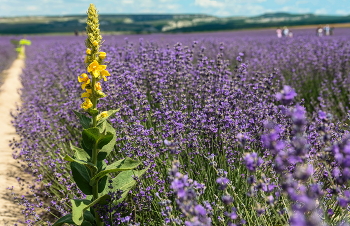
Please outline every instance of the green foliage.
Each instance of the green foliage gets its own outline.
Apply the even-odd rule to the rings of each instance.
[[[74,180],[79,188],[84,194],[88,195],[92,195],[92,188],[90,185],[90,174],[88,170],[85,166],[75,162],[71,162],[70,166],[71,166],[72,171],[72,175]]]
[[[75,224],[72,218],[72,214],[67,214],[55,222],[52,226],[60,226],[66,223],[67,224]],[[92,215],[90,211],[85,211],[83,214],[84,221],[83,222],[81,225],[84,226],[92,226],[95,219],[93,215]]]
[[[90,128],[92,126],[92,122],[91,118],[87,116],[76,111],[73,111],[77,117],[78,117],[83,128],[86,129]]]
[[[129,158],[125,158],[127,159],[120,160],[106,167],[107,168],[103,170],[98,173],[92,178],[90,179],[93,181],[98,180],[103,177],[110,173],[112,173],[124,171],[131,170],[135,168],[140,165],[141,162],[137,160],[133,160]]]
[[[111,134],[108,136],[112,135],[112,136],[111,140],[102,147],[101,148],[98,153],[97,160],[100,161],[101,161],[107,158],[114,148],[114,146],[116,142],[116,132],[114,128],[106,121],[104,121],[104,122],[98,125],[100,130],[100,131],[104,131],[106,133]]]
[[[71,200],[72,206],[72,218],[73,222],[77,225],[81,225],[83,223],[84,219],[84,213],[89,211],[87,211],[87,210],[92,207],[96,204],[98,203],[103,204],[107,202],[106,200],[110,198],[110,196],[108,195],[103,195],[93,201],[92,201],[85,199],[75,199]]]
[[[135,177],[141,177],[148,169],[147,167],[146,169],[140,170],[139,171],[135,170],[130,170],[124,171],[118,174],[115,178],[111,179],[112,181],[111,186],[112,184],[112,189],[107,187],[102,193],[103,194],[107,194],[116,190],[121,190],[122,192],[121,198],[117,200],[117,204],[123,201],[127,196],[127,195],[132,188],[136,185],[136,181],[132,178]]]
[[[115,116],[115,114],[121,109],[116,109],[118,110],[108,110],[107,112],[107,116],[102,118],[98,121],[97,125],[101,125],[103,123],[109,118]]]
[[[86,148],[91,149],[95,147],[97,147],[97,149],[100,149],[107,144],[113,139],[113,134],[109,132],[105,133],[107,134],[101,133],[100,133],[99,129],[95,127],[87,129],[85,129],[83,130],[82,134],[83,142]]]

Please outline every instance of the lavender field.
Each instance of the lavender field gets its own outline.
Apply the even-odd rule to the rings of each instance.
[[[349,225],[350,183],[350,139],[348,114],[350,109],[350,28],[337,28],[333,36],[317,37],[311,29],[294,30],[294,38],[277,38],[273,30],[163,35],[159,34],[149,35],[105,36],[101,50],[107,53],[106,59],[110,75],[107,82],[102,84],[104,92],[109,95],[99,101],[100,110],[121,109],[109,121],[116,130],[116,144],[107,162],[126,157],[142,160],[142,168],[148,167],[147,173],[136,179],[137,183],[123,202],[117,202],[121,194],[114,189],[110,202],[99,209],[105,225],[185,225],[189,226],[210,225],[292,225],[296,226]],[[26,225],[50,225],[70,210],[69,199],[85,197],[71,178],[66,169],[69,165],[62,157],[71,153],[70,143],[79,146],[81,141],[81,127],[72,109],[84,113],[81,108],[81,88],[76,77],[85,72],[84,55],[86,48],[84,44],[85,37],[51,36],[31,36],[32,45],[26,48],[26,66],[21,79],[24,88],[21,92],[23,104],[14,114],[13,123],[20,138],[11,142],[15,157],[21,161],[24,171],[34,175],[35,181],[30,185],[31,195],[15,198],[25,209]],[[0,51],[0,63],[3,55]]]
[[[10,44],[11,37],[0,37],[0,73],[9,68],[11,64],[16,57],[16,51],[13,49],[15,48],[14,46]],[[2,84],[3,80],[3,79],[0,75],[0,85]]]

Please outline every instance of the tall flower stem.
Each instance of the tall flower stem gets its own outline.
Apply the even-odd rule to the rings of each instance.
[[[88,11],[87,25],[86,29],[87,33],[87,38],[85,42],[86,48],[87,46],[86,53],[85,62],[87,66],[87,70],[90,75],[85,74],[85,73],[78,78],[79,82],[82,82],[82,89],[87,91],[82,96],[85,100],[82,106],[92,117],[91,128],[96,128],[98,125],[98,121],[100,116],[97,105],[98,99],[104,97],[105,95],[102,91],[101,85],[99,81],[102,80],[107,81],[106,76],[109,76],[109,72],[105,70],[107,65],[101,65],[106,55],[106,53],[100,51],[102,37],[100,34],[98,14],[96,9],[94,5],[90,4]],[[97,167],[98,163],[98,148],[96,143],[92,149],[91,163]],[[92,201],[99,199],[99,195],[98,180],[92,187],[92,193],[93,197]],[[94,208],[95,220],[97,226],[103,226],[104,224],[100,219],[98,212]],[[91,171],[91,177],[96,176],[97,172],[95,171]]]

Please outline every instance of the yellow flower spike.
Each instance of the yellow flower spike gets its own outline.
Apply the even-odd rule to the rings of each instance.
[[[78,82],[85,82],[89,80],[89,78],[87,74],[85,73],[84,73],[79,76],[78,77]]]
[[[110,73],[106,70],[104,70],[100,72],[101,75],[105,82],[106,80],[107,82],[107,80],[106,76],[110,76]]]
[[[105,70],[107,66],[105,65],[99,65],[99,64],[95,59],[88,67],[88,72],[91,72],[95,78],[98,78],[100,74],[101,71]]]
[[[82,102],[81,108],[85,109],[86,110],[92,107],[93,107],[93,105],[90,99],[88,98],[87,97],[83,103]]]
[[[86,86],[86,85],[90,84],[91,81],[86,73],[84,73],[79,76],[78,77],[78,82],[79,82],[83,83],[81,84],[81,88],[84,90]]]
[[[91,94],[92,94],[92,90],[90,89],[86,89],[86,92],[81,94],[81,98],[90,98]]]
[[[91,54],[91,49],[87,48],[86,50],[86,54],[89,55]]]
[[[106,53],[104,52],[100,52],[99,54],[99,58],[103,60],[104,59],[106,58]]]
[[[98,83],[95,83],[95,89],[98,90],[102,90],[102,87],[100,82],[96,82]]]

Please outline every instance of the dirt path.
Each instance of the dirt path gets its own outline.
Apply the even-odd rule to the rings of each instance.
[[[20,208],[12,202],[10,192],[7,188],[13,186],[18,188],[18,183],[16,178],[21,172],[19,169],[19,164],[12,157],[12,150],[9,146],[9,140],[12,140],[16,136],[15,129],[11,124],[11,120],[10,111],[16,108],[16,104],[20,104],[20,96],[18,91],[21,87],[21,85],[19,77],[22,72],[22,68],[24,67],[24,59],[16,59],[8,70],[4,71],[4,82],[0,88],[0,226],[7,226],[14,225],[15,221],[22,215]]]

